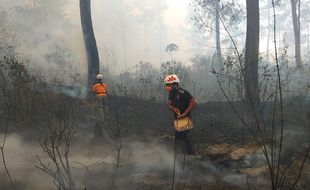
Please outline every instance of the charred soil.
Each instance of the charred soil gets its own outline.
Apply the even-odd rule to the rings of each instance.
[[[1,132],[5,131],[7,125],[10,139],[12,134],[16,134],[21,137],[21,141],[42,151],[37,143],[49,134],[49,123],[65,118],[57,117],[57,113],[70,117],[68,121],[72,123],[75,131],[72,141],[70,157],[77,186],[90,189],[171,189],[174,183],[176,189],[189,189],[193,190],[208,189],[212,190],[241,189],[266,189],[270,188],[266,162],[262,151],[247,128],[245,128],[231,109],[230,105],[225,102],[211,102],[198,105],[192,113],[194,128],[191,132],[191,138],[196,152],[196,156],[178,155],[174,156],[174,140],[173,115],[168,109],[165,103],[128,97],[110,97],[102,107],[92,100],[82,100],[64,96],[60,94],[35,102],[35,111],[16,110],[7,115],[5,108],[1,112]],[[308,132],[309,128],[309,102],[299,101],[294,101],[286,107],[286,135],[288,142],[284,153],[288,157],[282,165],[290,164],[303,149],[299,147],[307,147],[309,139]],[[30,180],[24,181],[20,178],[14,178],[15,174],[14,169],[11,174],[19,188],[34,183]],[[298,184],[298,188],[302,189],[307,186],[307,177],[303,175],[302,179]],[[7,181],[6,174],[0,173],[1,181]],[[242,110],[242,104],[234,103],[238,110]],[[267,121],[271,113],[266,112],[263,116]],[[304,173],[309,170],[307,161]],[[0,187],[7,187],[5,182]],[[36,169],[31,172],[41,172]],[[268,135],[268,128],[264,129]],[[35,163],[35,158],[30,163]],[[289,140],[294,138],[294,142]]]

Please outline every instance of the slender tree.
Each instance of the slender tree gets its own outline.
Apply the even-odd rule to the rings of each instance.
[[[300,42],[300,0],[291,0],[291,4],[292,18],[294,32],[295,44],[295,55],[296,65],[298,69],[301,69],[302,67],[301,55]]]
[[[269,64],[269,49],[270,41],[271,27],[270,28],[271,24],[271,18],[270,13],[272,0],[267,0],[267,7],[268,11],[267,15],[268,19],[267,17],[268,22],[267,29],[268,29],[267,36],[267,50],[266,50],[268,55],[267,57],[267,61]]]
[[[216,37],[216,64],[218,67],[218,69],[221,73],[224,67],[223,59],[221,49],[220,29],[220,0],[216,0],[215,3],[215,23],[216,29],[215,27]]]
[[[229,2],[225,2],[220,0],[192,0],[192,4],[194,8],[194,14],[193,18],[194,20],[194,24],[200,28],[198,29],[209,30],[214,31],[216,40],[215,43],[216,46],[212,61],[214,66],[217,71],[223,71],[224,65],[221,47],[221,36],[220,19],[225,20],[230,25],[236,25],[241,20],[240,18],[243,13],[242,9],[241,9],[239,4],[238,4],[233,1]],[[213,27],[213,22],[215,24]]]
[[[97,46],[94,34],[91,16],[91,4],[90,0],[80,0],[80,12],[81,22],[84,40],[85,47],[87,55],[88,69],[88,77],[87,84],[88,90],[91,86],[94,81],[95,77],[99,72],[99,59]],[[92,96],[91,95],[91,91],[89,90],[88,97]]]
[[[246,42],[245,61],[245,68],[244,66],[245,71],[246,93],[246,97],[247,105],[252,108],[256,108],[260,104],[260,100],[258,82],[258,64],[259,42],[259,0],[246,0],[247,20]]]

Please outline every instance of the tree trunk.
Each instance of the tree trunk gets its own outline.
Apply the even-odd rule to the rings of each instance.
[[[298,69],[301,69],[302,67],[301,55],[300,44],[300,19],[299,21],[300,13],[300,0],[291,0],[292,14],[292,19],[294,32],[295,44],[295,55],[296,65]],[[298,5],[298,10],[297,7],[297,3]]]
[[[258,64],[259,42],[259,0],[246,0],[247,18],[246,44],[245,59],[245,88],[246,102],[251,111],[256,111],[260,104],[260,99],[258,85]]]
[[[98,51],[94,34],[93,29],[91,15],[91,9],[90,0],[80,0],[80,12],[81,22],[84,40],[85,47],[87,55],[88,69],[88,76],[87,85],[88,89],[91,89],[91,84],[95,81],[95,77],[99,72],[99,60]],[[87,96],[91,98],[91,90],[88,90],[88,92]]]
[[[307,29],[308,33],[307,31],[307,40],[308,38],[307,43],[307,53],[308,57],[307,57],[309,61],[309,57],[310,51],[309,52],[310,48],[310,40],[309,42],[310,38],[310,33],[309,26],[310,28],[310,23],[308,20],[308,22],[307,25],[308,23]]]
[[[268,27],[267,38],[267,63],[269,63],[269,49],[270,41],[271,27],[270,28],[271,24],[271,18],[270,14],[271,6],[272,2],[269,0],[267,0],[268,18],[267,17],[268,21],[267,29]]]
[[[220,13],[220,8],[219,4],[220,0],[216,0],[216,20],[215,18],[216,24],[215,22],[216,26],[216,55],[218,71],[221,72],[223,72],[224,65],[223,62],[221,50],[221,46],[220,42],[221,44],[220,35],[220,18],[219,11]]]

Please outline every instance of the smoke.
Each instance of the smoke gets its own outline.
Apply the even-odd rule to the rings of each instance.
[[[146,172],[149,170],[155,169],[162,170],[170,169],[173,165],[173,151],[169,150],[168,148],[157,143],[134,142],[133,142],[130,145],[130,149],[132,150],[131,154],[132,154],[131,160],[136,164],[137,168],[140,168]]]
[[[246,175],[241,175],[236,174],[232,175],[228,175],[223,177],[223,181],[227,183],[231,184],[235,186],[245,187],[247,183],[247,179]]]
[[[29,190],[53,188],[54,187],[51,177],[34,167],[40,165],[36,157],[38,156],[43,163],[48,163],[51,161],[47,158],[42,149],[37,142],[26,140],[16,134],[11,134],[7,136],[4,150],[6,161],[6,165],[15,184],[22,187],[22,189]],[[158,144],[138,142],[130,142],[127,147],[122,153],[122,158],[119,173],[120,176],[127,173],[132,175],[141,173],[144,174],[160,171],[169,176],[172,171],[173,161],[173,152],[168,151],[167,147]],[[106,155],[108,148],[102,146],[103,149],[98,149],[100,153],[95,154],[91,153],[95,150],[95,147],[87,147],[91,150],[87,150],[86,146],[80,147],[73,144],[70,158],[72,165],[72,172],[78,186],[82,188],[84,186],[83,181],[85,178],[85,168],[82,166],[87,166],[89,171],[98,168],[105,168],[110,165],[112,166],[116,163],[116,158],[114,153],[110,151],[110,154]],[[3,171],[0,176],[2,181],[7,182],[2,184],[2,186],[9,184],[6,174]],[[111,168],[102,172],[113,173],[115,167],[109,167]],[[4,137],[2,134],[0,137],[1,141]],[[105,178],[108,176],[101,176]]]
[[[149,142],[133,141],[127,141],[125,148],[122,148],[120,164],[118,170],[116,170],[116,152],[108,148],[109,145],[101,145],[97,148],[93,146],[80,146],[81,141],[71,147],[70,161],[72,168],[72,172],[76,185],[80,188],[87,186],[96,189],[97,185],[107,185],[116,171],[116,183],[120,188],[125,189],[133,181],[147,185],[148,183],[163,184],[168,185],[172,183],[172,177],[174,169],[174,163],[175,161],[175,179],[177,183],[198,184],[217,184],[219,180],[232,186],[237,186],[244,187],[247,183],[247,177],[243,174],[238,174],[223,168],[210,161],[185,158],[185,164],[182,155],[177,157],[174,161],[174,151],[171,145],[161,142],[150,140]],[[26,140],[16,134],[10,134],[7,138],[5,145],[5,152],[6,164],[15,184],[22,189],[29,190],[55,188],[51,177],[35,167],[39,164],[35,156],[39,156],[42,162],[46,163],[50,162],[37,142]],[[1,184],[3,188],[9,185],[6,174],[3,171],[0,176],[0,180],[6,182]],[[4,139],[2,134],[1,139]]]
[[[82,64],[85,59],[84,50],[80,26],[72,24],[71,20],[64,15],[67,4],[62,0],[52,2],[44,1],[13,1],[15,2],[5,0],[7,1],[2,3],[1,12],[5,12],[8,15],[6,20],[2,20],[1,26],[10,25],[10,34],[6,37],[14,39],[15,56],[17,56],[22,60],[29,60],[25,62],[31,71],[43,78],[48,80],[56,78],[66,83],[73,83],[67,73],[81,73],[83,74],[86,67],[83,68]]]
[[[35,157],[37,154],[42,156],[42,152],[39,147],[33,144],[26,143],[19,135],[15,134],[11,134],[7,136],[4,148],[4,153],[6,164],[11,176],[13,181],[16,186],[22,186],[22,189],[29,190],[40,189],[53,188],[52,180],[44,175],[38,170],[34,167],[37,163]],[[0,182],[4,182],[0,186],[9,187],[8,179],[4,170],[2,170]],[[0,139],[3,140],[4,135],[0,135]],[[3,165],[1,161],[1,168],[3,168]]]
[[[165,2],[159,1],[149,1],[145,6],[145,2],[140,0],[118,1],[92,1],[92,14],[94,30],[103,68],[109,67],[113,73],[122,72],[132,67],[141,61],[148,61],[155,65],[159,66],[160,61],[166,58],[165,47],[168,43],[174,42],[181,45],[183,53],[181,54],[186,54],[186,47],[182,46],[184,40],[182,32],[176,38],[175,31],[182,31],[176,24],[182,21],[167,20],[166,17],[176,16],[178,10],[171,9]],[[19,0],[15,1],[5,0],[1,6],[1,11],[5,12],[11,16],[8,20],[3,21],[2,25],[8,23],[12,25],[12,34],[16,35],[17,39],[15,46],[17,54],[22,58],[29,60],[31,69],[39,73],[48,78],[56,77],[62,79],[65,83],[69,83],[70,79],[63,76],[63,73],[58,73],[64,69],[68,72],[77,72],[83,75],[86,73],[86,64],[84,45],[80,23],[79,4],[77,0],[59,0],[51,2],[45,0],[35,1],[25,1]],[[168,31],[173,28],[173,32]]]

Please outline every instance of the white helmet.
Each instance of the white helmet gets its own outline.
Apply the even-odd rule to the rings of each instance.
[[[96,77],[96,79],[101,79],[102,80],[103,79],[103,75],[99,74],[97,74]]]
[[[164,83],[166,84],[179,83],[180,81],[178,77],[174,74],[173,75],[169,75],[165,78]]]

